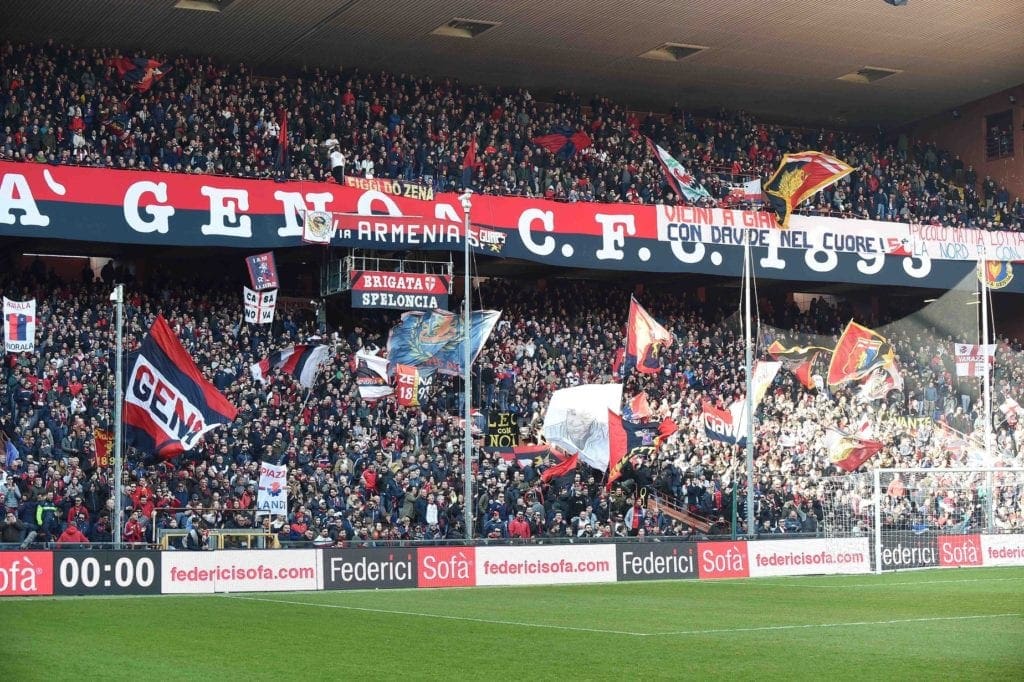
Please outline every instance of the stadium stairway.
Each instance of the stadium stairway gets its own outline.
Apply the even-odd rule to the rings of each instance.
[[[707,533],[711,526],[710,522],[706,519],[690,512],[682,505],[678,504],[674,498],[656,494],[650,494],[647,499],[647,507],[649,511],[656,512],[661,511],[670,517],[681,521],[694,529]]]

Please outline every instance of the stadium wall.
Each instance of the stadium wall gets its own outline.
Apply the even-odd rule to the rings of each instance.
[[[644,542],[574,545],[442,546],[398,548],[346,548],[275,550],[231,550],[204,552],[21,550],[0,552],[0,596],[208,594],[219,593],[574,584],[661,580],[703,580],[812,575],[863,574],[872,572],[870,539],[862,537],[700,542]],[[939,535],[922,541],[908,541],[904,535],[883,536],[883,570],[931,567],[997,566],[1024,566],[1024,534],[990,535]]]

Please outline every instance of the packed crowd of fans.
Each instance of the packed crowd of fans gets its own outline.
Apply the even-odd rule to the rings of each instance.
[[[672,499],[712,523],[708,533],[728,533],[735,493],[742,530],[746,488],[742,449],[706,437],[700,419],[702,399],[726,405],[743,395],[743,341],[733,311],[701,303],[691,292],[641,291],[643,305],[677,335],[657,375],[631,373],[623,379],[626,398],[646,390],[656,420],[671,416],[680,428],[659,450],[640,456],[607,493],[603,473],[585,468],[545,483],[538,468],[476,449],[472,501],[463,498],[459,381],[445,377],[423,409],[398,407],[392,398],[369,402],[360,399],[349,364],[350,354],[362,346],[382,346],[397,312],[326,330],[304,311],[279,311],[274,326],[244,325],[233,283],[188,281],[156,271],[136,282],[127,270],[108,265],[98,278],[87,266],[78,281],[61,281],[38,260],[27,271],[6,273],[0,283],[6,297],[39,301],[36,353],[6,354],[0,388],[0,416],[16,455],[0,474],[0,496],[8,512],[1,542],[109,542],[118,509],[124,510],[124,540],[151,543],[165,530],[262,530],[285,544],[338,544],[463,538],[465,504],[473,505],[474,536],[540,538],[691,535],[695,530],[663,513],[646,509],[639,498],[644,489]],[[760,533],[821,532],[835,506],[835,469],[822,443],[826,426],[850,427],[867,416],[885,447],[871,465],[903,467],[945,467],[982,464],[1021,465],[1024,442],[1015,416],[996,424],[996,460],[974,461],[969,437],[982,423],[977,379],[956,379],[950,352],[954,337],[918,325],[896,324],[886,330],[897,350],[907,388],[885,400],[861,405],[850,390],[810,390],[782,371],[768,392],[757,429],[756,516]],[[569,385],[612,382],[612,361],[621,341],[631,292],[624,286],[556,280],[545,285],[490,280],[478,292],[482,306],[504,312],[477,365],[474,400],[483,411],[498,406],[516,415],[523,443],[537,442],[551,392]],[[112,311],[107,298],[114,280],[127,281],[126,350],[135,350],[158,312],[165,316],[202,371],[240,410],[234,423],[208,433],[196,450],[170,462],[155,464],[129,448],[122,500],[113,499],[112,469],[95,457],[94,428],[112,429],[114,392]],[[998,489],[991,519],[952,510],[941,479],[933,478],[888,501],[886,523],[940,528],[947,525],[989,529],[1024,529],[1024,502],[1019,485]],[[831,343],[854,310],[817,299],[805,311],[783,300],[762,301],[763,341],[779,338],[788,343],[815,333]],[[336,352],[309,393],[288,376],[276,373],[267,387],[253,380],[248,367],[274,350],[308,339],[331,344]],[[259,461],[288,462],[289,517],[258,518],[254,513]],[[1020,395],[1024,372],[1020,343],[1002,339],[995,374],[995,404]],[[936,435],[933,419],[948,423],[966,439],[956,447]],[[844,499],[855,525],[869,513],[852,494]],[[858,318],[876,327],[888,319]]]
[[[344,175],[394,178],[429,183],[441,191],[470,186],[480,193],[542,197],[568,201],[675,203],[686,201],[674,195],[646,144],[646,136],[668,149],[713,195],[705,203],[731,205],[730,184],[753,178],[767,178],[785,152],[814,149],[836,155],[857,169],[847,179],[822,192],[800,210],[813,214],[1011,230],[1024,226],[1024,203],[991,177],[980,178],[971,165],[925,141],[911,141],[908,136],[791,128],[758,121],[740,112],[701,117],[674,105],[667,114],[637,113],[604,97],[585,98],[563,91],[540,103],[524,88],[482,88],[447,78],[315,69],[286,77],[262,77],[243,64],[223,65],[208,59],[167,56],[148,90],[142,93],[109,62],[122,54],[112,49],[77,49],[55,44],[7,45],[0,50],[0,159],[21,161],[281,179],[340,180]],[[536,144],[533,139],[552,134],[564,135],[566,146]],[[466,154],[474,140],[476,154]]]

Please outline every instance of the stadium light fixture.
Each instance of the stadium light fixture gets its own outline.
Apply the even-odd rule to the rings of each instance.
[[[209,12],[221,12],[234,2],[234,0],[177,0],[174,6],[175,9],[179,9]]]

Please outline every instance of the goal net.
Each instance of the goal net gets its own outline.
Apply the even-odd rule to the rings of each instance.
[[[826,478],[820,484],[818,494],[822,504],[824,534],[829,537],[871,537],[873,568],[876,572],[938,566],[961,566],[982,565],[982,536],[1011,533],[1024,534],[1024,468],[988,468],[968,469],[909,468],[905,469],[882,469]]]

